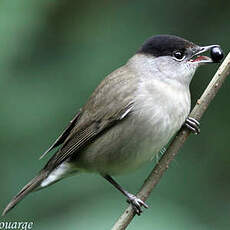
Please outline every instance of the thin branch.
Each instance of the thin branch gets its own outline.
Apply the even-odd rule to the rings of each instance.
[[[190,134],[190,132],[188,129],[182,128],[178,133],[169,146],[167,150],[162,157],[145,181],[137,195],[137,197],[145,201],[146,201],[152,191],[160,180],[163,174],[168,168],[170,163],[174,158],[179,150],[182,146]],[[201,97],[197,102],[195,106],[189,116],[198,120],[199,121],[204,113],[207,109],[210,103],[216,95],[218,91],[221,87],[225,79],[230,72],[230,53],[229,53],[209,84],[205,90]],[[130,205],[125,211],[119,218],[111,230],[124,230],[129,224],[132,220],[135,215],[133,210]]]

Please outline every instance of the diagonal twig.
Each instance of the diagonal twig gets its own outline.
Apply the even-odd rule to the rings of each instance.
[[[170,163],[174,158],[179,150],[182,146],[191,132],[188,129],[182,128],[178,133],[169,146],[167,150],[151,172],[145,181],[137,195],[136,196],[144,201],[146,201],[152,191],[160,180],[163,174],[168,168]],[[194,118],[199,121],[208,107],[210,103],[214,98],[221,87],[225,79],[230,73],[230,53],[229,53],[222,64],[219,68],[200,98],[197,102],[195,106],[189,116]],[[112,228],[112,230],[124,230],[129,224],[132,220],[135,215],[133,210],[131,206],[129,206],[116,222]]]

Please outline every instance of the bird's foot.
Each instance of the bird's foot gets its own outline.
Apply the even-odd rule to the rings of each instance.
[[[188,117],[185,122],[184,125],[186,127],[190,130],[195,134],[198,135],[200,132],[200,123],[195,119],[191,117]]]
[[[128,199],[127,202],[131,204],[136,214],[139,215],[142,213],[142,209],[141,208],[142,206],[146,208],[148,208],[148,206],[145,202],[138,198],[134,195],[129,193],[128,195]]]

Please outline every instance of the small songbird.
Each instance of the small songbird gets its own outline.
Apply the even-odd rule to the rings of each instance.
[[[141,206],[148,207],[143,201],[121,187],[111,176],[121,174],[135,169],[154,158],[159,151],[166,145],[176,132],[184,125],[194,132],[199,134],[199,124],[195,119],[188,117],[191,103],[189,86],[195,72],[200,65],[219,61],[224,57],[219,45],[199,46],[182,38],[171,35],[157,35],[146,40],[139,50],[129,59],[127,63],[110,74],[101,82],[83,107],[70,122],[65,130],[42,156],[59,146],[59,148],[36,177],[35,177],[12,199],[3,212],[3,216],[29,193],[36,190],[44,188],[74,173],[83,172],[91,172],[99,174],[111,183],[127,197],[128,201],[133,207],[138,216],[142,211]],[[211,49],[211,58],[198,55]]]

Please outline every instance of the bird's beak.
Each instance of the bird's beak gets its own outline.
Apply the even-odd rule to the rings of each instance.
[[[213,61],[210,57],[201,55],[199,55],[215,47],[219,47],[219,45],[210,45],[208,46],[201,46],[203,47],[198,46],[192,50],[192,53],[190,59],[189,57],[189,61],[194,63],[201,64],[209,63],[213,63]]]

